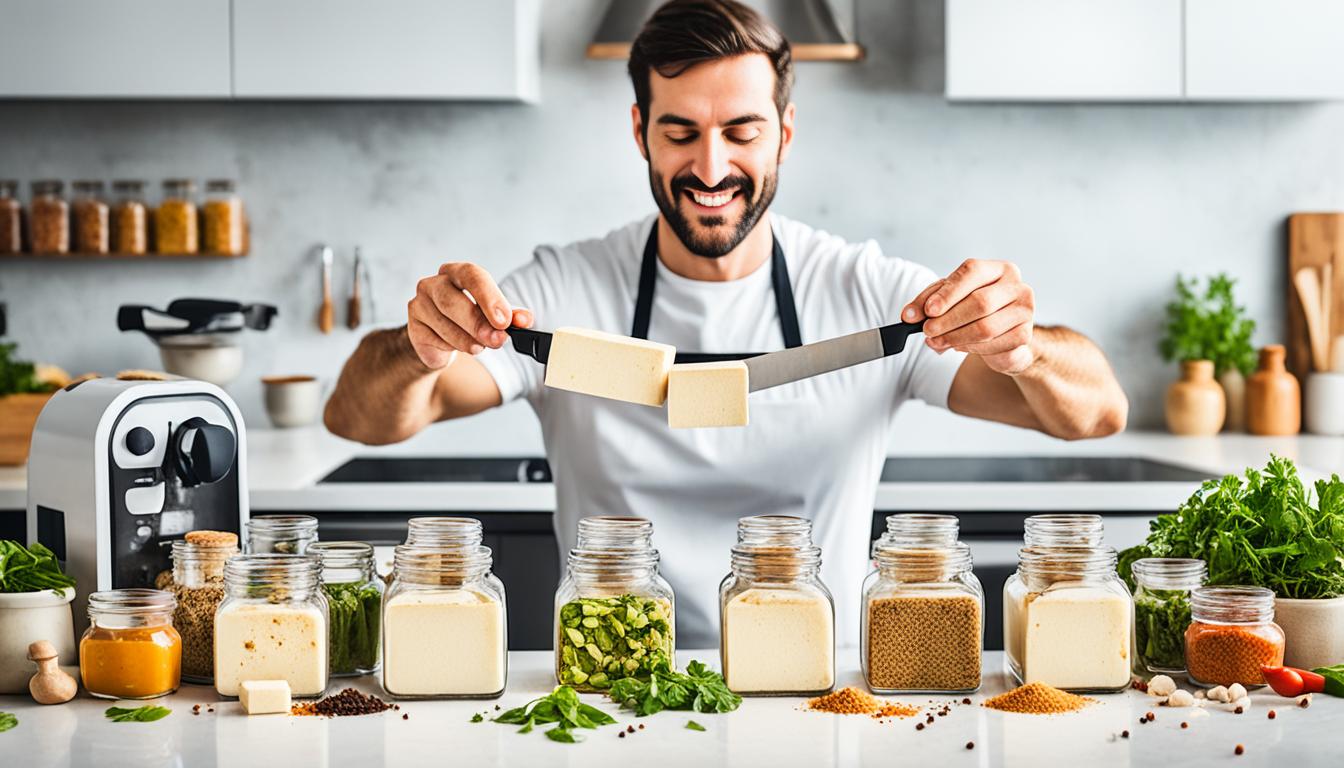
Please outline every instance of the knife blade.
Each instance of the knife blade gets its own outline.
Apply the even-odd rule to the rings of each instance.
[[[744,361],[748,369],[749,391],[756,392],[893,355],[904,350],[907,338],[912,334],[922,332],[923,321],[912,323],[902,322],[749,358]]]

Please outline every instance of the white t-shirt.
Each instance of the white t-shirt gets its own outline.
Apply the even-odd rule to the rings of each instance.
[[[797,515],[812,519],[814,543],[822,549],[822,578],[836,600],[837,638],[844,645],[858,644],[861,584],[870,568],[869,548],[876,487],[884,463],[890,425],[900,404],[911,397],[945,408],[951,382],[964,356],[953,351],[938,356],[915,336],[900,355],[751,394],[748,427],[671,430],[664,410],[543,387],[544,367],[506,346],[479,355],[507,402],[525,396],[539,417],[557,494],[556,529],[563,559],[574,545],[578,519],[593,515],[634,515],[652,520],[661,573],[674,588],[677,643],[682,648],[712,648],[718,645],[718,586],[728,571],[739,517],[763,514]],[[787,261],[804,344],[899,321],[899,310],[937,277],[928,268],[883,255],[875,242],[856,244],[773,214],[770,221]],[[533,261],[508,275],[499,286],[515,306],[532,309],[538,329],[577,326],[630,334],[644,247],[656,215],[605,235],[559,248],[539,246]],[[690,352],[768,352],[784,348],[768,261],[741,279],[723,282],[698,281],[675,275],[659,261],[649,338]]]

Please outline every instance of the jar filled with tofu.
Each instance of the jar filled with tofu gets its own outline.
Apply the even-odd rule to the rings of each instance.
[[[1019,568],[1004,586],[1004,620],[1005,654],[1009,671],[1021,684],[1038,682],[1070,691],[1114,692],[1126,689],[1131,679],[1133,623],[1133,601],[1126,585],[1116,572],[1116,551],[1107,547],[1025,547],[1019,551]]]
[[[1204,561],[1190,558],[1143,558],[1132,562],[1131,569],[1135,585],[1135,671],[1142,675],[1166,674],[1170,676],[1186,674],[1185,635],[1191,620],[1191,592],[1202,585],[1208,569]]]
[[[1191,594],[1191,622],[1185,633],[1185,653],[1189,679],[1195,684],[1205,686],[1229,686],[1237,682],[1246,688],[1265,685],[1261,666],[1283,666],[1286,634],[1274,621],[1275,595],[1271,589],[1252,586],[1209,586],[1195,589]]]
[[[180,685],[182,649],[181,638],[171,622],[176,599],[169,592],[150,589],[120,589],[92,593],[88,599],[89,626],[79,642],[80,672],[85,689],[95,697],[111,699],[146,699],[160,697],[174,692]]]
[[[737,694],[814,696],[832,690],[835,679],[835,642],[833,597],[820,578],[821,551],[811,540],[811,521],[794,516],[765,515],[740,518],[736,545],[732,548],[731,571],[721,583],[719,594],[722,668],[727,686]]]
[[[349,676],[370,674],[378,670],[380,659],[380,628],[384,583],[376,572],[373,546],[364,542],[337,541],[312,543],[306,552],[321,559],[323,589],[327,596],[330,630],[329,663],[331,676]]]
[[[281,554],[305,554],[309,546],[318,541],[318,522],[316,518],[305,515],[272,515],[249,518],[246,526],[247,532],[246,551],[250,554],[276,553]]]
[[[507,678],[507,627],[504,585],[491,573],[492,551],[484,546],[454,547],[404,543],[395,549],[392,579],[384,604],[383,686],[390,695],[400,698],[496,698],[503,693]]]
[[[555,601],[556,633],[556,679],[581,691],[605,691],[616,679],[646,675],[652,670],[672,666],[674,649],[674,598],[672,588],[658,573],[659,552],[652,546],[653,524],[638,517],[600,516],[580,519],[576,547],[569,553],[566,572],[557,590]]]
[[[294,696],[320,696],[328,685],[328,604],[321,586],[321,561],[315,556],[267,553],[234,556],[226,562],[224,572],[225,597],[215,613],[214,641],[215,687],[221,696],[236,697],[243,681],[286,680]]]
[[[958,520],[954,515],[904,514],[887,517],[887,529],[873,547],[874,570],[864,582],[860,647],[862,668],[869,688],[878,693],[888,694],[919,691],[964,692],[977,690],[981,686],[984,600],[982,585],[973,573],[970,548],[958,540]]]

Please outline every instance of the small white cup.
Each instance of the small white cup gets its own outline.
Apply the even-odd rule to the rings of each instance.
[[[1306,377],[1304,395],[1304,419],[1307,430],[1313,434],[1337,436],[1344,435],[1344,373],[1332,372],[1313,372]]]
[[[316,377],[305,375],[271,376],[262,378],[266,411],[274,426],[280,428],[303,427],[315,423],[322,406],[322,389],[320,381]]]

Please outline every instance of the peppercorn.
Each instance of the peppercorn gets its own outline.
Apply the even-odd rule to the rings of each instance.
[[[1146,719],[1150,722],[1155,721],[1155,715],[1152,711],[1148,711],[1145,715]]]
[[[971,704],[971,699],[968,697],[964,697],[961,702],[963,705],[967,705]]]
[[[1187,729],[1189,726],[1188,722],[1181,722],[1179,726],[1183,729]]]
[[[926,727],[924,723],[917,723],[916,725],[916,729],[918,730],[922,730]]]
[[[1245,752],[1243,744],[1237,744],[1234,750],[1234,754],[1241,755]]]
[[[1126,729],[1127,730],[1122,730],[1121,734],[1121,738],[1123,738],[1128,739],[1130,735],[1129,731]]]
[[[972,750],[974,747],[974,742],[967,742],[966,747],[964,747],[968,750]]]
[[[624,738],[626,737],[626,733],[625,731],[622,731],[618,732],[618,737],[620,738]]]
[[[1237,706],[1234,711],[1235,714],[1241,714],[1244,712],[1244,708],[1241,706]]]
[[[1276,712],[1272,709],[1268,711],[1267,715],[1268,719],[1272,720],[1276,718]]]

